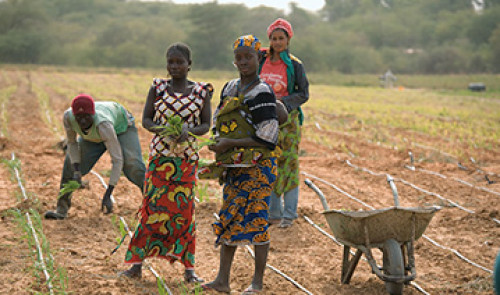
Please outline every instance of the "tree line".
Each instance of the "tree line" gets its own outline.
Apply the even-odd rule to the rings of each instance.
[[[165,66],[165,50],[169,44],[179,41],[187,43],[193,50],[193,68],[199,70],[227,70],[232,68],[231,44],[238,35],[253,33],[267,46],[266,28],[276,17],[284,17],[293,24],[295,33],[290,46],[292,52],[303,61],[308,71],[320,72],[361,73],[381,73],[390,68],[394,73],[417,74],[473,73],[500,73],[500,4],[494,0],[484,0],[484,9],[476,11],[470,0],[326,0],[323,8],[316,12],[307,11],[291,3],[289,13],[285,15],[284,11],[264,6],[249,8],[242,4],[220,4],[216,1],[203,4],[175,4],[171,2],[147,2],[119,0],[0,0],[0,63],[61,65],[99,67],[129,67],[156,68]]]

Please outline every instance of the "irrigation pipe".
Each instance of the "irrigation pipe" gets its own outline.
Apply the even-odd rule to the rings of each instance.
[[[28,224],[35,241],[36,246],[38,255],[38,259],[41,265],[44,274],[46,279],[47,285],[49,289],[50,294],[54,294],[53,289],[51,282],[50,283],[51,278],[48,272],[44,261],[43,254],[36,232],[34,229],[31,219],[28,212],[25,213],[27,220]],[[21,189],[24,200],[28,199],[25,189],[20,178],[20,174],[16,166],[14,169],[13,169],[15,173],[18,185]],[[14,153],[12,153],[12,158],[13,162],[16,158]]]
[[[455,254],[458,257],[470,264],[487,272],[492,274],[494,272],[493,271],[478,264],[473,262],[472,261],[468,259],[455,249],[444,246],[441,245],[424,234],[422,236],[436,246],[440,247],[439,248],[448,250]],[[330,183],[325,180],[322,179],[311,174],[305,172],[301,172],[301,173],[324,183],[332,187],[350,198],[354,198],[356,201],[357,199],[348,194],[333,184]],[[359,168],[373,175],[378,175],[376,176],[384,175],[382,174],[373,172],[365,168]],[[372,210],[376,209],[372,206],[368,205],[365,203],[359,202]]]
[[[320,178],[306,172],[301,172],[301,174],[315,179],[328,185],[332,187],[346,196],[359,203],[373,210],[375,209],[375,208],[357,198],[344,191],[338,187],[333,184],[326,181]]]
[[[28,199],[27,196],[24,186],[23,187],[19,171],[18,170],[15,166],[14,169],[13,169],[15,173],[18,185],[20,187],[22,194],[24,198],[24,200],[26,200]],[[12,161],[14,161],[16,160],[15,155],[14,153],[11,154],[12,158]]]
[[[313,295],[313,294],[297,282],[287,275],[271,265],[270,265],[266,263],[266,267],[267,267],[274,271],[285,278],[285,279],[289,281],[302,291],[307,294],[309,295]],[[255,259],[255,255],[250,246],[246,245],[245,244],[245,249],[249,252],[253,259]],[[220,219],[217,213],[213,213],[214,217],[218,220],[220,220]]]
[[[434,193],[418,187],[418,186],[415,185],[402,179],[396,179],[407,185],[417,190],[436,197],[440,199],[448,201],[449,203],[462,210],[471,214],[475,214],[477,213],[473,210],[465,208],[452,201],[442,197],[438,194]],[[497,218],[492,218],[492,220],[498,224],[500,224],[500,220],[496,219]]]
[[[444,155],[455,160],[457,160],[457,157],[448,153],[442,151],[436,148],[432,147],[417,143],[412,141],[411,144],[417,147],[419,147],[421,148],[435,151]]]
[[[145,264],[146,268],[151,271],[156,278],[156,279],[160,281],[164,288],[168,293],[169,295],[173,294],[164,281],[159,275],[153,267],[148,264]],[[133,233],[131,232],[130,228],[123,217],[120,216],[119,218],[131,239],[133,237]],[[100,175],[96,172],[92,170],[91,169],[91,173],[95,175],[98,178],[105,189],[108,187],[105,182],[101,175]],[[111,194],[111,199],[113,203],[116,203],[112,195]]]
[[[426,235],[422,235],[423,239],[424,238],[430,242],[434,245],[444,250],[448,250],[455,254],[458,257],[472,265],[485,271],[491,274],[493,274],[493,271],[474,262],[464,256],[459,252],[456,250],[452,248],[447,247],[439,244],[438,243],[427,236]]]
[[[444,179],[448,179],[449,178],[453,180],[473,188],[487,192],[495,195],[500,196],[500,193],[482,186],[477,186],[473,184],[458,178],[454,177],[448,177],[445,175],[441,174],[437,172],[426,170],[427,169],[416,168],[412,166],[404,166],[407,168],[413,171],[417,170],[425,173],[437,176]]]
[[[438,194],[428,191],[417,186],[403,179],[398,178],[394,178],[395,181],[400,181],[405,184],[417,190],[432,196],[436,197],[441,200],[445,201],[454,206],[466,212],[471,213],[475,213],[474,211],[463,207],[455,202],[450,200],[443,197]],[[352,164],[348,159],[344,162],[349,166],[355,169],[359,169],[360,170],[368,173],[374,176],[384,177],[387,175],[382,173],[377,173],[362,167]]]
[[[35,230],[34,229],[31,219],[28,213],[26,212],[25,214],[30,228],[35,241],[36,246],[38,254],[38,258],[41,264],[44,275],[45,275],[50,294],[54,294],[53,289],[53,287],[50,281],[50,276],[46,268],[44,261],[43,253]]]
[[[418,147],[426,149],[433,150],[455,160],[460,167],[461,165],[459,161],[458,163],[458,158],[455,156],[448,153],[442,151],[436,148],[427,146],[413,142],[412,141],[412,145],[414,145]],[[476,171],[489,175],[491,175],[500,176],[499,174],[494,173],[485,171],[480,169],[476,169]],[[475,159],[471,157],[470,159],[475,165],[476,163]],[[468,168],[464,167],[462,167],[466,169]]]
[[[447,202],[453,206],[470,214],[476,214],[475,211],[464,207],[453,201],[443,197],[438,194],[424,189],[401,178],[395,178],[394,181],[399,181],[406,185],[407,185],[419,191]],[[351,167],[357,169],[361,170],[375,176],[385,176],[385,174],[373,172],[365,168],[360,167],[353,164],[348,160],[346,160],[346,164]],[[436,175],[442,178],[446,178],[446,176],[440,174],[435,172],[431,173]],[[495,218],[491,219],[498,224],[500,224],[500,220]],[[413,170],[411,166],[407,166],[408,169]]]
[[[308,217],[304,215],[304,219],[310,224],[324,235],[326,236],[335,242],[337,245],[342,246],[343,246],[336,238],[331,235],[321,228],[316,224]],[[423,289],[423,288],[413,281],[411,281],[410,284],[416,288],[419,291],[425,295],[430,295],[428,292]],[[355,255],[354,251],[352,250],[350,250],[351,255]],[[361,258],[365,261],[367,261],[368,260],[364,257]]]
[[[475,185],[460,179],[455,177],[450,178],[465,185],[481,190],[495,195],[500,196],[500,193],[497,192],[481,186],[475,186]]]
[[[496,176],[500,177],[500,174],[498,174],[491,172],[485,171],[479,168],[476,168],[476,171],[487,175]],[[476,165],[477,165],[477,164],[476,160],[472,157],[470,157],[471,162]]]
[[[500,193],[482,186],[475,186],[475,185],[455,177],[452,177],[451,179],[463,184],[495,195],[500,196]],[[457,159],[457,157],[448,153],[442,151],[436,148],[428,146],[413,142],[410,143],[413,145],[425,149],[432,150],[442,154],[457,161],[457,164],[461,165],[460,164]],[[438,176],[442,178],[447,179],[448,177],[439,173],[422,169],[418,169],[421,171]],[[381,144],[380,142],[375,142],[379,146],[383,146],[389,149],[397,150],[396,146],[391,147],[391,146]],[[479,172],[489,175],[498,175],[494,173],[484,171],[480,169],[475,169]],[[417,169],[413,166],[404,166],[413,171]],[[316,123],[316,128],[321,129],[318,123]],[[472,162],[476,162],[472,157],[471,160]],[[494,222],[500,223],[499,219]],[[354,156],[349,152],[352,158]],[[370,141],[368,142],[375,143],[371,141]]]

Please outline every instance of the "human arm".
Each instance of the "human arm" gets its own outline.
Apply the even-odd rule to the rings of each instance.
[[[258,141],[251,137],[247,137],[245,138],[238,139],[220,138],[216,138],[216,143],[212,145],[208,146],[210,150],[216,153],[223,153],[232,148],[237,147],[239,148],[244,147],[267,147],[267,145],[260,141]]]
[[[109,185],[115,186],[119,179],[123,166],[123,158],[121,146],[116,133],[111,122],[105,121],[98,125],[97,128],[100,136],[105,146],[109,153],[111,158],[112,166],[110,175],[109,180]]]
[[[77,140],[77,134],[72,128],[69,119],[70,114],[71,110],[67,110],[64,114],[63,119],[63,125],[65,130],[67,141],[67,149],[69,157],[73,170],[73,179],[77,181],[81,185],[81,179],[82,175],[80,170],[81,154],[80,156],[79,146]]]
[[[282,102],[284,103],[286,107],[288,112],[296,109],[306,102],[309,98],[309,83],[305,71],[303,64],[295,60],[292,60],[293,66],[295,73],[295,79],[294,92],[287,96],[281,98]]]
[[[153,120],[155,112],[154,103],[156,99],[156,88],[153,86],[151,86],[147,96],[145,105],[143,110],[142,125],[145,129],[155,134],[159,134],[162,130],[159,125],[155,124]]]
[[[277,100],[276,103],[276,110],[278,121],[280,125],[285,123],[287,121],[288,117],[288,112],[284,104],[279,100]]]
[[[276,100],[274,94],[271,92],[263,92],[258,94],[255,98],[249,101],[248,104],[253,123],[256,128],[255,135],[239,139],[220,138],[216,138],[216,143],[209,148],[216,153],[223,153],[231,148],[237,147],[241,148],[252,147],[265,147],[271,150],[274,150],[277,143],[279,129],[276,111]]]
[[[102,205],[101,209],[104,213],[108,214],[112,212],[113,208],[113,204],[111,200],[111,195],[119,179],[123,166],[123,157],[120,142],[119,142],[115,131],[111,122],[103,122],[97,126],[100,135],[111,157],[112,167],[109,179],[109,183],[105,193],[104,194],[102,200]]]

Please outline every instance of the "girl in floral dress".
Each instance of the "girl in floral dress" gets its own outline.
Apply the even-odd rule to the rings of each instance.
[[[196,175],[199,156],[193,145],[195,138],[190,134],[199,135],[207,133],[210,127],[211,115],[210,101],[213,91],[211,84],[191,81],[186,78],[191,67],[191,52],[187,45],[178,42],[169,47],[166,54],[168,72],[172,79],[155,79],[149,91],[143,114],[142,126],[155,135],[150,143],[149,162],[145,181],[143,203],[139,211],[140,222],[131,241],[125,256],[125,262],[133,266],[120,274],[130,277],[141,277],[142,262],[147,258],[162,258],[171,262],[180,261],[185,267],[185,282],[203,282],[194,272],[195,250],[194,188],[196,184]],[[177,137],[163,135],[163,131],[172,116],[179,116],[182,120],[182,133]]]

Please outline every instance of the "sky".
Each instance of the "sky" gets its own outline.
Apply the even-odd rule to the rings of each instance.
[[[251,8],[263,5],[283,10],[288,13],[289,9],[289,2],[295,2],[300,8],[305,9],[312,11],[317,11],[323,7],[326,1],[322,0],[304,0],[300,1],[280,0],[253,0],[249,1],[239,0],[217,0],[217,3],[220,4],[234,3],[245,4],[246,6]],[[213,0],[172,0],[172,2],[180,4],[195,3],[200,3],[213,2]]]

